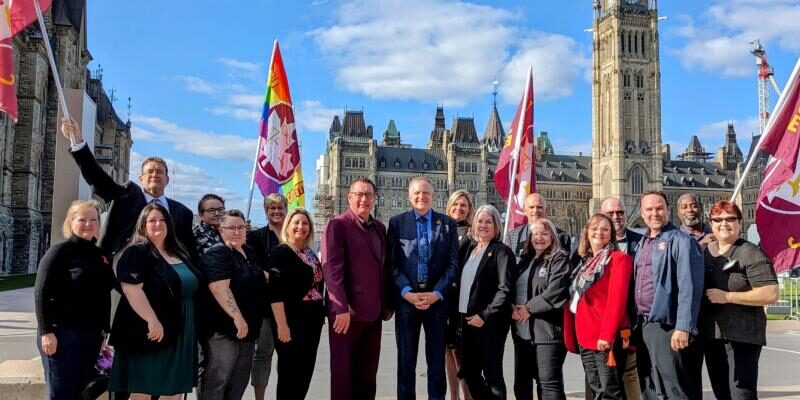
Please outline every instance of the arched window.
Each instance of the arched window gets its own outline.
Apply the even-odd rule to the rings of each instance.
[[[632,195],[641,195],[644,191],[644,174],[641,167],[636,166],[632,169],[630,177],[631,191]]]

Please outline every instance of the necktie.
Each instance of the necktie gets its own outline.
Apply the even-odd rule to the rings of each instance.
[[[418,259],[419,257],[418,266],[418,283],[421,285],[427,285],[428,273],[427,263],[429,259],[429,246],[430,248],[427,226],[427,218],[424,216],[420,216],[417,224],[419,233],[418,236]]]
[[[162,202],[158,199],[160,198],[153,198],[150,203],[151,204],[157,204],[163,206]]]

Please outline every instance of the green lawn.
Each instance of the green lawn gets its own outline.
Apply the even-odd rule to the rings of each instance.
[[[26,274],[24,275],[0,276],[0,292],[22,288],[30,287],[34,286],[36,274]]]

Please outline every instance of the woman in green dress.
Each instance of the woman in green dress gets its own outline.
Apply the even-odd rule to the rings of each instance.
[[[115,346],[116,353],[112,369],[110,388],[111,392],[129,392],[131,400],[148,400],[153,396],[159,396],[163,400],[178,400],[184,394],[192,391],[195,383],[197,360],[197,329],[194,310],[195,304],[202,287],[200,272],[192,266],[186,250],[177,241],[168,211],[160,204],[152,203],[143,209],[138,219],[130,246],[125,249],[117,262],[116,273],[124,294],[117,309],[111,333],[111,344]]]

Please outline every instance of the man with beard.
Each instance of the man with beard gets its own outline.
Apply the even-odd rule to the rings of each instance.
[[[684,193],[678,199],[677,203],[679,220],[681,220],[681,229],[694,238],[703,250],[711,242],[716,240],[709,226],[703,220],[703,207],[699,197],[692,193]]]
[[[666,195],[659,191],[650,191],[643,194],[640,200],[642,217],[648,229],[635,248],[633,294],[637,317],[637,324],[633,335],[637,342],[637,357],[639,377],[642,382],[642,396],[646,399],[698,399],[702,398],[700,369],[696,367],[698,350],[689,348],[698,332],[697,321],[704,285],[704,257],[697,243],[687,234],[673,225],[669,220],[669,208]]]

